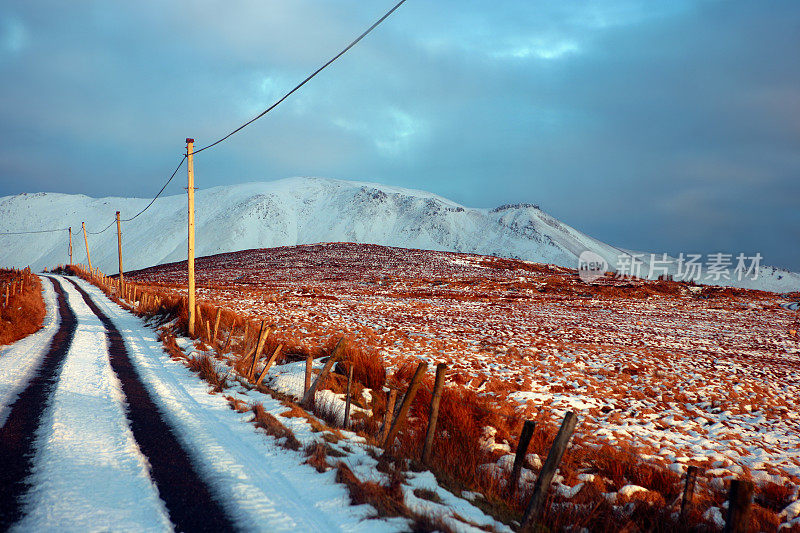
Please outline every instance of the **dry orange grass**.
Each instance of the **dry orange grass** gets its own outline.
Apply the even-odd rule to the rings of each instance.
[[[367,388],[378,390],[383,387],[386,381],[387,373],[385,363],[382,357],[373,349],[363,349],[352,343],[347,343],[342,359],[343,366],[348,368],[351,364],[353,368],[353,380]]]
[[[647,530],[656,531],[682,531],[706,522],[701,515],[711,505],[719,506],[727,498],[723,490],[699,493],[683,524],[677,524],[669,517],[682,488],[681,477],[657,464],[643,463],[636,448],[622,444],[598,447],[577,435],[565,454],[559,472],[567,486],[576,486],[579,473],[594,473],[595,477],[573,499],[566,499],[552,490],[543,524],[554,531],[569,526],[587,526],[593,531]],[[521,414],[510,409],[507,402],[494,400],[471,389],[478,387],[501,396],[515,387],[473,369],[463,368],[450,370],[442,400],[431,468],[441,483],[455,492],[469,490],[482,493],[485,498],[479,504],[485,511],[506,522],[519,519],[529,496],[525,489],[509,496],[503,482],[482,466],[495,462],[501,453],[482,449],[481,442],[486,427],[496,428],[495,443],[507,442],[513,452],[522,422]],[[331,374],[324,387],[339,393],[343,392],[347,380],[341,375],[351,364],[354,369],[354,396],[359,397],[364,387],[372,389],[371,415],[355,419],[353,427],[371,443],[377,443],[386,405],[386,395],[380,388],[385,384],[399,391],[398,405],[417,366],[416,359],[393,360],[396,370],[387,376],[386,364],[372,345],[350,342],[337,373]],[[649,284],[611,280],[607,286],[591,287],[577,284],[573,276],[547,266],[550,275],[543,290],[562,294],[591,291],[601,297],[615,298],[621,292],[628,298],[645,298],[656,293],[669,297],[683,286],[667,280]],[[428,375],[418,393],[405,427],[391,447],[394,465],[418,468],[428,415],[433,377]],[[388,516],[405,516],[402,502],[393,486],[359,481],[350,470],[339,467],[336,478],[349,488],[354,502],[371,503]],[[299,360],[310,354],[317,357],[328,355],[339,332],[329,327],[322,345],[282,330],[270,337],[266,352],[279,341],[290,345],[283,360]],[[757,490],[751,518],[752,524],[777,524],[777,512],[790,496],[781,485]],[[256,343],[258,323],[250,320],[246,338],[241,339],[246,318],[232,312],[223,314],[220,331],[235,332],[230,350],[241,353]],[[528,451],[545,458],[558,428],[548,407],[537,406],[537,428]],[[607,501],[603,494],[617,490],[627,484],[639,485],[650,490],[646,495],[627,502],[629,513],[622,514]],[[646,372],[641,365],[631,364],[607,373],[617,381],[605,386],[629,392],[632,377],[642,377]],[[180,318],[178,324],[185,327],[186,314],[185,299],[163,295],[164,303],[152,312]],[[278,421],[257,406],[252,408],[256,425],[279,438],[287,437]],[[319,469],[327,469],[326,449],[316,447],[307,451],[309,464]],[[692,391],[688,389],[674,394],[663,393],[663,401],[689,402]],[[709,298],[734,298],[735,290],[709,290]],[[215,308],[203,306],[202,315],[208,320],[214,316]],[[336,417],[326,417],[324,404],[317,414],[333,422]],[[567,387],[565,383],[552,387],[552,393]],[[508,357],[520,358],[525,356],[509,350]],[[320,297],[315,289],[306,289],[309,296]],[[205,335],[205,327],[200,327],[199,338]],[[491,268],[507,267],[500,262]],[[596,386],[586,380],[585,386]]]
[[[229,374],[222,374],[217,371],[211,358],[207,354],[203,356],[188,358],[187,365],[190,369],[198,373],[202,379],[212,385],[212,392],[221,392],[228,386],[227,379]]]
[[[300,449],[301,445],[295,436],[292,430],[283,425],[279,420],[265,410],[262,404],[257,403],[252,406],[252,411],[254,415],[253,421],[257,427],[263,430],[268,434],[276,438],[281,446],[296,451]]]
[[[41,284],[39,279],[27,269],[23,271],[9,270],[0,270],[0,345],[10,344],[27,336],[41,329],[46,312],[41,293]],[[13,287],[14,291],[9,290],[9,296],[8,305],[3,305],[7,287]]]
[[[327,445],[318,441],[316,441],[305,447],[304,451],[308,458],[305,462],[315,468],[320,473],[326,472],[330,467],[327,461],[327,455],[328,449]]]
[[[348,489],[352,503],[356,505],[368,504],[374,506],[378,517],[391,517],[406,516],[410,513],[404,503],[404,498],[401,488],[401,477],[393,476],[389,483],[385,485],[372,481],[361,481],[345,463],[339,462],[337,466],[337,473],[336,478],[337,482],[344,484]]]

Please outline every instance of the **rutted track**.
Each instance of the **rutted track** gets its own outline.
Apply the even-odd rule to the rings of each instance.
[[[63,289],[58,281],[50,279],[57,294],[58,311],[61,318],[59,328],[54,336],[38,370],[25,389],[21,392],[11,408],[5,423],[0,430],[0,530],[6,530],[22,517],[22,500],[29,487],[26,481],[32,470],[34,462],[36,432],[48,403],[48,399],[57,380],[72,342],[77,325],[76,317],[67,303]]]
[[[138,318],[107,300],[100,290],[79,280],[49,276],[51,284],[43,283],[47,315],[43,330],[0,351],[0,474],[0,530],[40,531],[112,529],[138,531],[352,531],[397,531],[398,524],[366,521],[369,511],[362,506],[349,507],[347,490],[305,463],[305,454],[285,450],[250,424],[243,424],[243,414],[232,410],[223,396],[208,394],[208,387],[182,364],[166,357],[157,335]],[[291,420],[310,442],[318,440],[305,422]],[[266,397],[261,399],[276,414],[285,408],[280,401]]]
[[[151,475],[167,508],[171,519],[178,531],[225,531],[234,529],[233,522],[218,501],[214,499],[207,485],[198,473],[186,451],[162,416],[146,388],[142,383],[130,359],[121,334],[110,319],[103,313],[87,293],[75,281],[69,280],[81,295],[87,305],[105,326],[109,347],[110,364],[121,383],[128,405],[128,417],[132,431],[141,451],[147,458],[151,466]]]

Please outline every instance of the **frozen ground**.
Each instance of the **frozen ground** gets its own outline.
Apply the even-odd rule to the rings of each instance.
[[[678,283],[606,280],[594,286],[583,284],[569,269],[472,255],[394,249],[368,245],[334,244],[248,251],[199,259],[200,299],[275,322],[281,335],[312,347],[343,331],[364,346],[374,347],[393,364],[415,356],[450,363],[449,381],[464,383],[501,404],[512,402],[531,416],[545,410],[557,421],[568,408],[580,415],[579,435],[586,441],[635,447],[648,460],[682,473],[690,463],[703,467],[709,480],[730,478],[746,472],[759,482],[800,487],[800,353],[798,315],[788,298],[763,292],[690,286]],[[185,267],[175,264],[135,273],[134,279],[176,289],[185,282]]]
[[[169,358],[153,330],[106,298],[99,289],[76,279],[123,336],[125,347],[142,381],[199,472],[240,529],[262,531],[404,531],[410,526],[404,519],[371,519],[375,512],[370,506],[352,506],[345,487],[335,482],[335,469],[320,473],[305,462],[305,454],[285,449],[250,423],[251,413],[240,413],[230,408],[229,400],[263,404],[266,410],[290,427],[304,446],[323,439],[304,418],[285,417],[286,405],[269,396],[237,386],[225,394],[210,394],[209,386],[179,362]],[[58,277],[77,322],[75,334],[36,431],[34,467],[26,482],[31,486],[23,500],[22,519],[13,529],[23,531],[97,531],[104,530],[169,531],[173,526],[129,424],[126,399],[109,360],[108,331],[71,284]],[[4,349],[0,358],[0,413],[5,412],[19,390],[24,388],[58,323],[54,292],[44,281],[47,315],[44,330]],[[414,498],[413,488],[425,486],[440,493],[444,504],[431,509],[460,531],[473,531],[475,527],[452,519],[453,512],[497,531],[508,530],[465,501],[439,488],[427,475],[414,474],[405,488],[410,506],[420,508],[434,504]],[[379,479],[382,475],[374,469],[376,462],[352,433],[339,446],[342,460],[362,479]],[[199,355],[190,340],[179,340],[190,357]]]

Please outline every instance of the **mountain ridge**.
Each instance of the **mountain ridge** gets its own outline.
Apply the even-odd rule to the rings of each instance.
[[[602,257],[613,271],[628,252],[593,238],[544,212],[534,203],[505,204],[492,209],[467,207],[434,193],[374,183],[314,177],[294,177],[274,181],[252,182],[197,190],[196,199],[197,256],[257,248],[337,241],[501,256],[578,268],[578,256],[587,249]],[[89,233],[107,227],[119,209],[124,220],[145,207],[150,199],[112,197],[100,198],[59,193],[25,193],[0,198],[0,232],[73,226],[74,261],[85,262],[85,250],[79,224],[85,220]],[[186,197],[181,194],[158,198],[145,214],[123,225],[124,270],[133,270],[186,259]],[[28,265],[38,270],[69,261],[65,232],[25,235],[0,235],[0,265],[19,267]],[[111,274],[118,270],[115,226],[100,234],[88,236],[93,265]],[[762,279],[718,283],[783,292],[800,289],[800,275],[766,267]]]

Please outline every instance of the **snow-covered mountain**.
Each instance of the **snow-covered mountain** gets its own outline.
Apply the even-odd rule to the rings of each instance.
[[[247,249],[322,242],[344,241],[446,251],[455,251],[512,257],[576,268],[579,255],[587,249],[600,255],[615,270],[629,253],[596,240],[559,221],[529,203],[490,209],[468,208],[431,193],[376,184],[317,178],[291,178],[276,181],[251,183],[200,190],[196,193],[196,256]],[[72,226],[75,262],[85,262],[85,249],[80,221],[85,221],[89,232],[103,230],[113,219],[117,209],[126,219],[145,207],[150,200],[112,197],[96,199],[81,195],[38,193],[0,198],[0,233]],[[149,210],[134,220],[123,224],[124,270],[133,270],[162,263],[186,259],[186,195],[159,198]],[[0,235],[0,266],[31,267],[37,270],[68,262],[67,231],[21,235]],[[783,292],[800,289],[800,275],[763,266],[758,280],[719,281],[724,284]],[[108,273],[118,272],[116,230],[114,225],[99,235],[88,235],[93,265]],[[646,276],[649,254],[644,254],[642,274]]]

